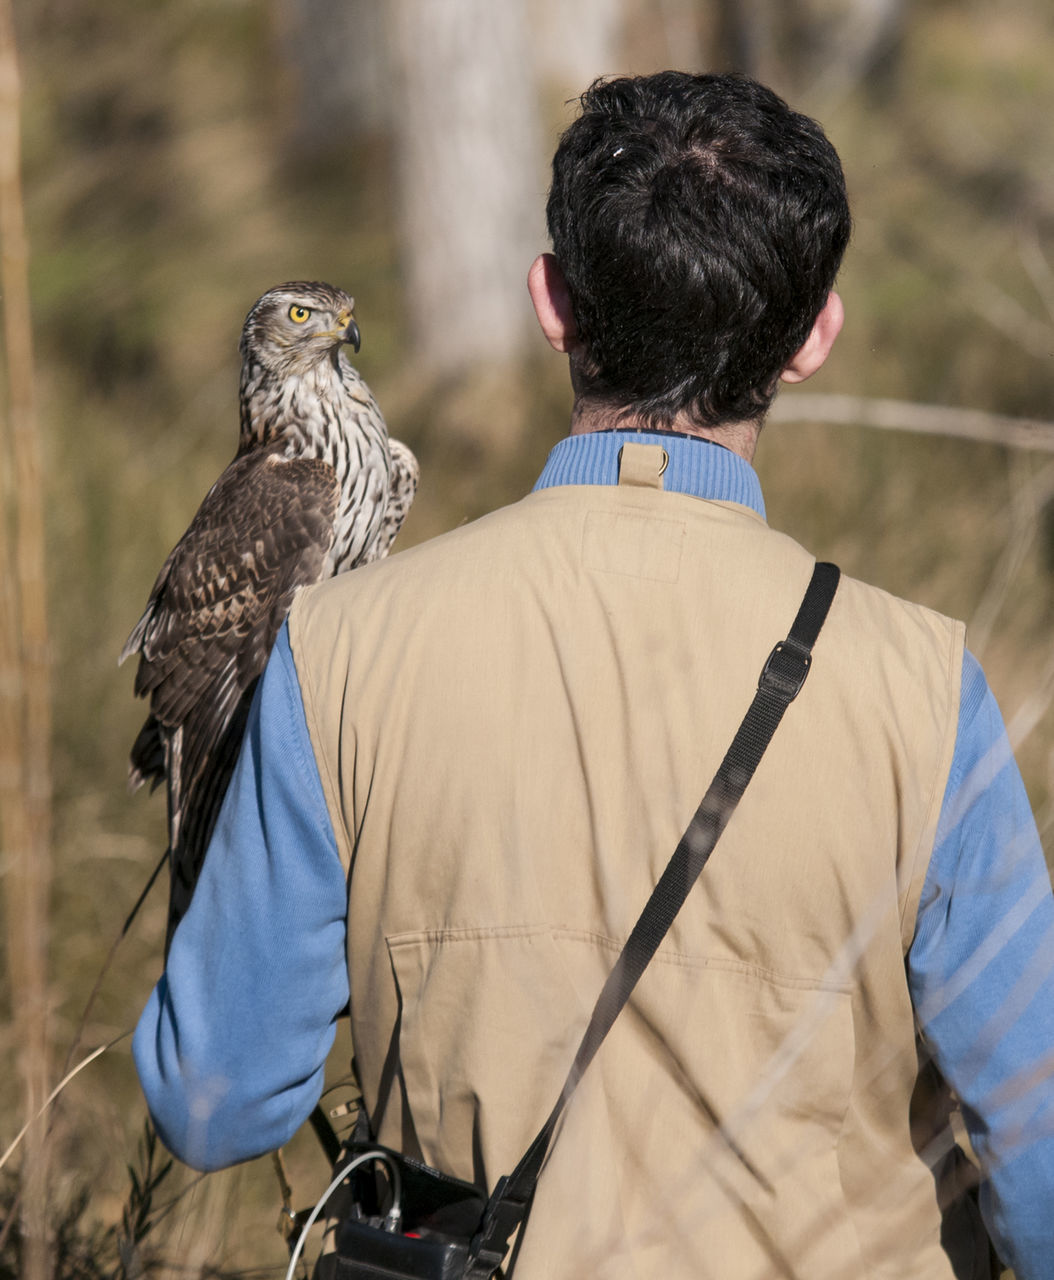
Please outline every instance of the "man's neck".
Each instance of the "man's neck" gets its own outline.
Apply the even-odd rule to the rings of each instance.
[[[660,429],[632,415],[621,415],[609,406],[597,405],[578,399],[573,407],[571,419],[571,435],[612,429],[633,430],[656,432],[662,430],[693,436],[720,444],[752,463],[761,426],[757,421],[736,422],[714,427],[699,426],[681,413],[667,427]]]

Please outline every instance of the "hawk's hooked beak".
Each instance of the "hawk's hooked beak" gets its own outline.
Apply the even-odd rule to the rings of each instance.
[[[359,329],[350,311],[343,311],[338,318],[342,330],[341,341],[353,345],[354,351],[359,353],[361,342],[361,337]]]

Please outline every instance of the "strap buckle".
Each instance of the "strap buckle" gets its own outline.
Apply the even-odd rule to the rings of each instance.
[[[787,702],[793,701],[803,686],[811,664],[811,654],[809,649],[789,637],[778,643],[771,652],[759,677],[758,688],[768,690]]]
[[[500,1177],[486,1207],[480,1226],[469,1247],[469,1265],[465,1273],[466,1280],[475,1280],[492,1276],[504,1259],[510,1237],[525,1219],[534,1191],[533,1181],[525,1200],[511,1188],[514,1174]]]

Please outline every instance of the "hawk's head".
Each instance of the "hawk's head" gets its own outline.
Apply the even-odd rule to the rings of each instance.
[[[325,359],[335,360],[342,344],[351,343],[357,353],[360,345],[360,334],[353,315],[354,299],[341,290],[322,282],[289,282],[271,289],[256,302],[247,315],[239,347],[244,362],[257,364],[267,371],[283,378],[305,372]]]

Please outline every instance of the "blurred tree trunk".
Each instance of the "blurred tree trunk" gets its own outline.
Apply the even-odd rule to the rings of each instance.
[[[772,69],[774,38],[773,0],[715,0],[715,31],[713,41],[714,59],[717,69],[739,71],[756,78],[767,79],[772,78]],[[785,7],[792,7],[797,0],[784,0]]]
[[[412,349],[422,371],[451,372],[484,362],[511,360],[522,351],[531,314],[525,284],[528,265],[542,246],[542,212],[545,184],[538,143],[537,102],[533,79],[525,0],[394,0],[391,5],[398,212]]]
[[[810,69],[811,91],[822,101],[841,96],[863,83],[878,89],[893,70],[904,39],[907,11],[907,0],[849,0],[840,21],[818,25],[815,34],[813,61]]]
[[[290,118],[284,144],[292,156],[324,156],[349,141],[389,132],[393,106],[390,91],[390,68],[383,7],[374,0],[278,0],[276,12],[282,59],[293,79]]]
[[[540,77],[559,102],[582,93],[595,78],[620,72],[621,58],[625,0],[579,0],[573,5],[564,0],[534,0],[532,12],[536,61]]]
[[[692,72],[703,68],[701,37],[703,14],[699,0],[579,0],[573,5],[564,0],[531,0],[530,11],[534,32],[536,64],[548,103],[560,109],[560,127],[573,116],[573,101],[597,78],[670,67]]]
[[[11,1000],[27,1121],[32,1121],[44,1104],[48,1089],[48,1049],[47,948],[50,875],[50,706],[42,483],[36,424],[26,242],[21,189],[21,89],[10,0],[0,0],[0,279],[2,283],[9,431],[0,437],[0,495],[9,500],[0,505],[0,757],[0,846]],[[22,1167],[22,1280],[48,1280],[51,1270],[48,1228],[46,1133],[42,1124],[32,1124],[26,1136]]]
[[[828,100],[845,93],[885,71],[899,50],[906,18],[907,0],[715,0],[712,45],[714,64],[721,69],[742,71],[782,91]]]

